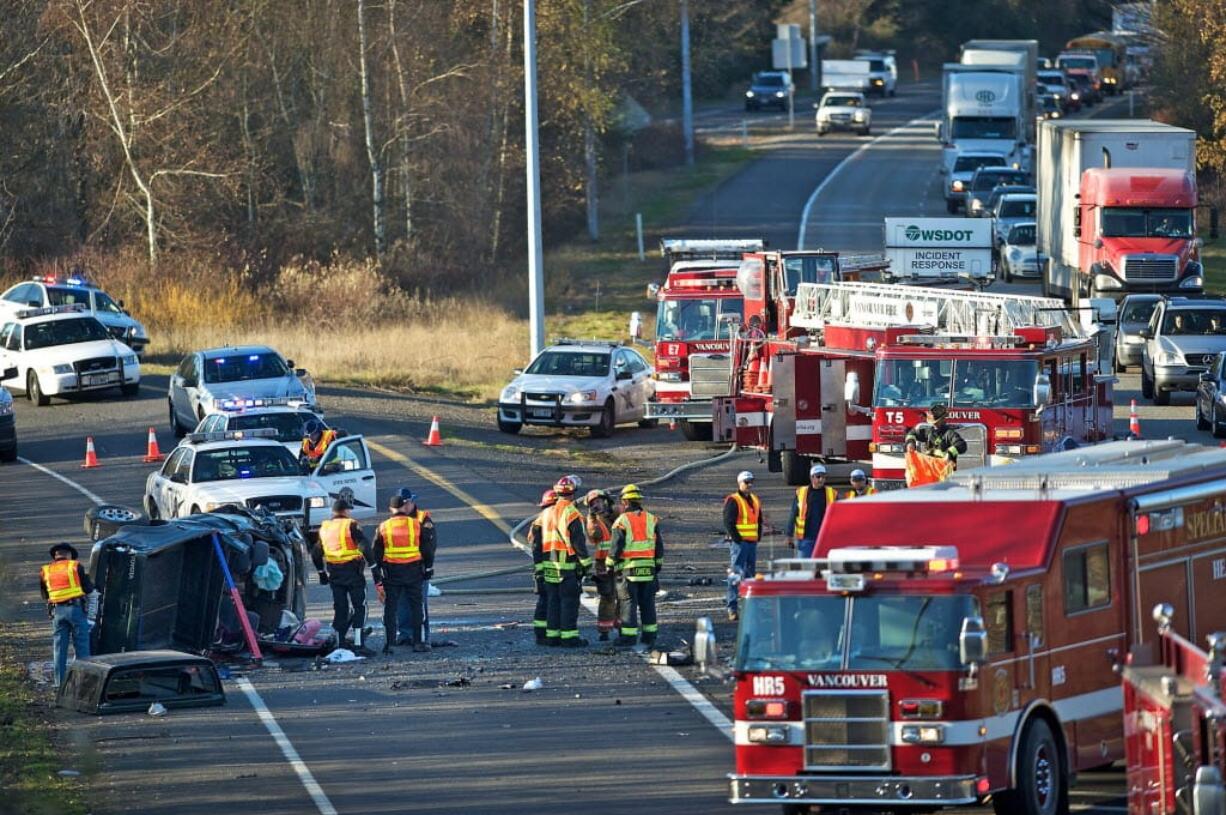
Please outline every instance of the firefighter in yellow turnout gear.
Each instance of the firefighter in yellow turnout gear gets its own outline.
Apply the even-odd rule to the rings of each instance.
[[[533,627],[536,644],[547,645],[548,593],[545,586],[544,575],[543,532],[543,518],[557,502],[557,496],[552,488],[544,491],[538,505],[542,510],[531,523],[527,535],[527,541],[532,555],[534,566],[534,587],[537,598],[533,618]]]
[[[625,485],[620,495],[622,512],[612,526],[612,545],[607,564],[624,584],[628,602],[623,610],[623,618],[615,645],[628,646],[636,644],[640,637],[639,616],[642,622],[641,639],[648,647],[655,643],[658,630],[655,596],[658,586],[658,575],[662,566],[664,551],[657,517],[642,507],[643,494],[635,484]]]
[[[604,491],[595,489],[589,491],[585,497],[588,513],[586,521],[586,531],[588,542],[593,546],[594,566],[593,578],[599,599],[597,611],[597,628],[600,641],[607,641],[612,630],[621,622],[621,594],[614,572],[607,564],[612,542],[611,526],[617,515],[610,495]]]
[[[566,475],[553,487],[558,501],[542,513],[541,528],[542,575],[547,599],[546,645],[578,648],[587,645],[587,641],[579,636],[578,621],[582,579],[592,567],[593,560],[587,549],[583,517],[574,504],[575,479]]]

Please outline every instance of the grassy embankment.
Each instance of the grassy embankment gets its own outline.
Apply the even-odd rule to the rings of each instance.
[[[1221,294],[1226,294],[1226,240],[1220,238],[1211,242],[1206,242],[1199,253],[1204,266],[1206,290]]]
[[[209,257],[170,257],[152,277],[138,253],[84,258],[93,277],[145,324],[151,337],[146,371],[165,374],[190,350],[227,343],[269,343],[326,383],[371,385],[478,400],[492,399],[514,368],[527,362],[526,276],[517,269],[483,294],[430,299],[410,296],[385,284],[373,263],[336,259],[329,263],[298,263],[283,268],[272,282],[257,282],[243,273],[223,272]],[[645,284],[662,278],[658,253],[638,262],[633,212],[642,212],[649,254],[663,233],[679,224],[696,197],[729,176],[753,155],[749,149],[730,146],[705,148],[695,167],[633,173],[626,191],[623,178],[605,186],[599,242],[590,242],[585,233],[548,250],[545,261],[548,336],[625,338],[630,311],[642,311],[650,332],[654,317],[652,305],[644,299]],[[62,273],[64,268],[48,267],[45,271]]]

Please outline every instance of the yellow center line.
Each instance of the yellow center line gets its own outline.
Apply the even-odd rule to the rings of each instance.
[[[367,438],[367,445],[377,453],[409,469],[445,490],[467,505],[505,534],[511,534],[511,527],[491,506],[478,500],[469,493],[446,478],[403,454],[386,446]]]

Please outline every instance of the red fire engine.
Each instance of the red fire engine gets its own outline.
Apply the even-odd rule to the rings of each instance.
[[[807,482],[807,459],[873,461],[874,481],[878,489],[903,485],[903,441],[908,430],[924,420],[925,409],[939,403],[951,406],[951,418],[969,445],[960,462],[966,468],[1101,440],[1110,434],[1113,377],[1097,373],[1108,369],[1101,348],[1111,348],[1107,332],[1092,333],[1056,299],[865,283],[800,284],[790,317],[788,342],[737,342],[732,350],[741,389],[734,399],[716,401],[717,437],[768,451],[770,470],[782,470],[789,484]],[[862,391],[873,400],[871,406],[860,405]],[[746,315],[755,301],[746,294]]]
[[[743,582],[735,662],[736,772],[730,776],[733,803],[785,803],[785,812],[805,812],[810,805],[922,810],[992,801],[1002,814],[1049,815],[1067,810],[1067,785],[1076,772],[1123,757],[1122,696],[1117,672],[1128,649],[1154,638],[1141,610],[1177,597],[1188,606],[1192,634],[1211,630],[1226,614],[1221,568],[1226,551],[1226,451],[1172,440],[1115,442],[1021,461],[1009,466],[957,472],[948,482],[837,503],[827,511],[812,560],[778,561],[765,576]]]
[[[661,242],[661,250],[669,268],[664,287],[653,284],[648,288],[648,296],[657,301],[655,360],[655,395],[646,405],[646,418],[678,422],[686,439],[702,440],[711,438],[711,398],[727,392],[727,361],[731,334],[742,321],[743,299],[736,285],[737,271],[744,253],[759,251],[765,246],[761,240],[704,240],[666,239]]]
[[[1127,760],[1128,807],[1130,815],[1222,815],[1226,810],[1226,789],[1222,786],[1226,770],[1226,702],[1223,697],[1223,680],[1226,676],[1226,633],[1207,634],[1208,654],[1174,630],[1175,610],[1169,602],[1154,607],[1154,616],[1159,625],[1158,640],[1134,648],[1123,671],[1125,748]],[[1217,579],[1226,579],[1226,559],[1213,560]]]

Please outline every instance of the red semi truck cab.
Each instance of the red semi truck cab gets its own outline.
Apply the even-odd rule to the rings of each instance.
[[[1083,172],[1074,226],[1080,257],[1079,268],[1088,271],[1094,289],[1105,293],[1115,291],[1200,291],[1204,285],[1203,269],[1199,259],[1195,212],[1198,203],[1196,181],[1193,173],[1180,169],[1093,168]]]
[[[783,804],[785,813],[807,812],[810,806],[911,811],[994,802],[1023,815],[1067,811],[1069,781],[1078,772],[1122,758],[1125,746],[1119,671],[1128,650],[1155,638],[1141,610],[1174,597],[1187,609],[1189,637],[1212,629],[1226,616],[1226,595],[1215,582],[1225,555],[1226,451],[1173,440],[1115,442],[992,468],[955,473],[949,482],[837,503],[826,512],[813,559],[776,561],[763,576],[744,581],[734,664],[735,772],[729,775],[732,803]]]
[[[1067,449],[1111,437],[1114,375],[1099,375],[1097,342],[1088,338],[1062,340],[1059,327],[1023,326],[1004,336],[958,337],[919,334],[903,337],[901,342],[882,346],[877,350],[872,403],[873,418],[872,477],[878,489],[904,487],[905,436],[911,429],[924,422],[926,410],[939,403],[949,407],[948,423],[956,427],[969,448],[959,456],[959,468],[1009,463],[1026,456]]]
[[[1158,604],[1152,613],[1159,626],[1158,640],[1133,650],[1123,671],[1125,741],[1127,765],[1128,808],[1130,815],[1206,815],[1226,811],[1226,702],[1223,695],[1223,681],[1226,677],[1226,633],[1217,632],[1207,635],[1208,652],[1203,651],[1172,628],[1173,608],[1170,604]]]
[[[649,286],[649,294],[657,303],[655,351],[655,394],[646,407],[646,417],[680,423],[683,432],[690,440],[710,439],[712,397],[726,395],[730,389],[728,355],[731,336],[743,322],[744,299],[737,285],[737,273],[744,253],[762,250],[762,241],[665,240],[661,244],[669,269],[664,286]]]

